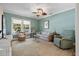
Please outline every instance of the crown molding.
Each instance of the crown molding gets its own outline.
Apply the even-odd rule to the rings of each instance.
[[[57,12],[53,12],[53,13],[47,16],[39,18],[38,20],[40,20],[51,16],[61,13],[71,10],[75,9],[75,7],[73,8],[71,8],[63,10]]]

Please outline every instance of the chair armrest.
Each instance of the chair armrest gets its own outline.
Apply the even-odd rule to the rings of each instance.
[[[68,39],[63,39],[61,40],[68,41],[73,41]]]
[[[62,38],[62,36],[60,35],[54,35],[54,38]]]
[[[61,38],[55,37],[54,39],[62,40],[61,39]]]

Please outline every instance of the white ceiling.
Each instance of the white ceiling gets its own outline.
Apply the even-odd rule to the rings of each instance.
[[[43,8],[45,12],[47,12],[47,16],[52,15],[54,13],[59,11],[66,10],[66,9],[72,9],[72,8],[75,8],[75,4],[74,3],[0,3],[0,4],[3,8],[4,9],[4,12],[13,13],[13,14],[17,14],[17,15],[26,16],[26,17],[35,18],[35,19],[40,19],[40,18],[43,18],[44,16],[38,17],[36,16],[31,12],[36,11],[37,8]],[[45,16],[46,17],[46,16]]]

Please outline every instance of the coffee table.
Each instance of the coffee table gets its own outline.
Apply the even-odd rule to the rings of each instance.
[[[40,37],[38,35],[34,35],[35,40],[38,38]]]

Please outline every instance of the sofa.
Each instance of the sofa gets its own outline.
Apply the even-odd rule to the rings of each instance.
[[[49,33],[49,31],[43,31],[39,33],[36,33],[35,37],[36,36],[38,38],[45,40],[49,42],[53,42],[54,40],[54,35],[60,35],[54,31],[55,32]]]
[[[42,31],[42,32],[35,34],[39,37],[38,38],[48,41],[49,32],[47,31]]]
[[[75,40],[75,34],[74,30],[65,30],[59,35],[61,36],[55,36],[54,39],[54,44],[59,47],[63,49],[68,49],[73,47],[73,44]]]

